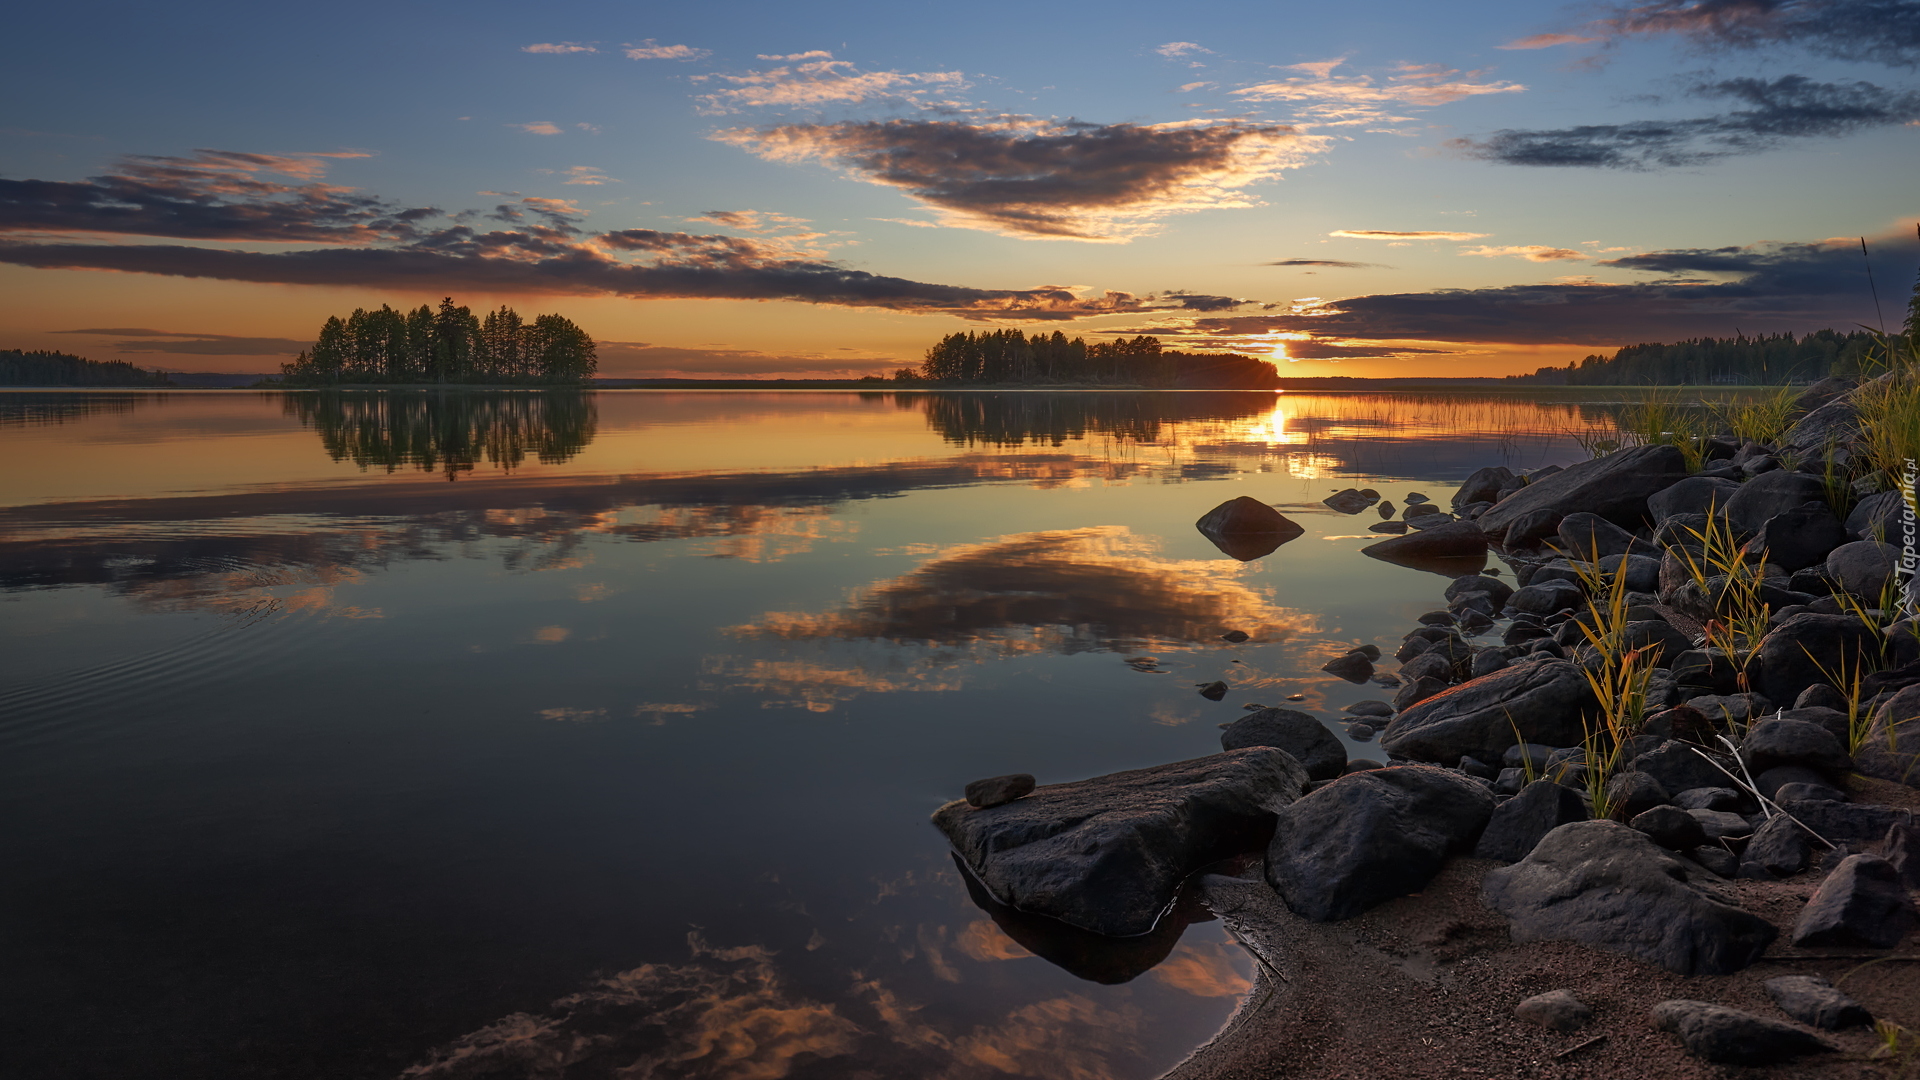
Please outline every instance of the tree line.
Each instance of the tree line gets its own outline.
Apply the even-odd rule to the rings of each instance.
[[[1859,373],[1877,342],[1876,334],[1865,331],[1843,333],[1828,329],[1796,337],[1793,333],[1725,338],[1695,338],[1673,343],[1644,343],[1624,347],[1610,356],[1593,355],[1565,367],[1543,367],[1531,375],[1509,377],[1516,381],[1563,385],[1636,385],[1777,384]]]
[[[538,314],[530,324],[508,305],[479,317],[447,297],[436,309],[427,305],[403,313],[385,305],[376,310],[355,309],[347,318],[328,317],[312,347],[282,367],[282,379],[286,384],[309,386],[348,383],[388,383],[581,384],[597,372],[596,343],[583,329],[559,314]]]
[[[94,361],[62,352],[42,350],[0,350],[0,386],[142,387],[175,385],[164,373],[142,369],[124,361]]]
[[[929,348],[918,368],[897,370],[894,382],[960,386],[1016,384],[1053,385],[1103,385],[1160,388],[1223,389],[1271,389],[1278,385],[1276,371],[1270,363],[1233,353],[1188,353],[1166,350],[1155,337],[1139,336],[1089,344],[1082,338],[1067,338],[1062,332],[1025,334],[1020,329],[951,333]]]

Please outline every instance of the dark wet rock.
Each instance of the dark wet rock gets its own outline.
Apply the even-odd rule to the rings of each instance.
[[[1212,701],[1221,701],[1230,689],[1224,681],[1214,681],[1200,686],[1198,692],[1202,697]]]
[[[1559,547],[1578,559],[1589,562],[1597,561],[1607,556],[1627,554],[1634,547],[1635,539],[1631,533],[1596,514],[1585,512],[1574,512],[1566,515],[1560,523],[1557,532]]]
[[[998,776],[974,781],[967,784],[964,791],[966,803],[978,810],[1003,805],[1024,797],[1035,789],[1036,781],[1032,775],[1023,773]]]
[[[1271,553],[1281,545],[1304,534],[1304,529],[1266,504],[1245,495],[1219,505],[1196,522],[1196,527],[1224,553],[1240,561],[1250,561]]]
[[[1750,665],[1755,689],[1773,701],[1792,701],[1809,686],[1830,680],[1827,673],[1850,672],[1874,667],[1882,645],[1875,628],[1868,627],[1852,616],[1808,614],[1797,615],[1769,632],[1756,649]]]
[[[997,901],[1098,933],[1119,937],[1148,933],[1175,897],[1181,881],[1195,869],[1264,843],[1276,813],[1301,792],[1309,779],[1300,764],[1284,751],[1261,747],[1079,781],[1038,787],[1028,796],[1002,806],[978,810],[959,800],[941,807],[932,818],[970,869]]]
[[[1912,820],[1909,810],[1881,805],[1827,801],[1783,803],[1782,808],[1792,814],[1817,835],[1835,844],[1865,846],[1882,840],[1895,825],[1905,825]]]
[[[1515,1010],[1516,1017],[1562,1034],[1566,1034],[1585,1028],[1593,1019],[1592,1011],[1567,990],[1559,989],[1530,997],[1519,1003]]]
[[[1455,521],[1432,528],[1378,542],[1361,549],[1363,554],[1389,562],[1426,568],[1416,564],[1436,559],[1459,559],[1484,558],[1488,540],[1477,523]]]
[[[1741,792],[1731,787],[1721,786],[1706,786],[1687,789],[1674,794],[1672,803],[1682,809],[1736,810],[1746,798]]]
[[[1807,452],[1821,452],[1830,447],[1845,447],[1861,438],[1861,418],[1859,410],[1848,396],[1831,395],[1828,400],[1798,419],[1781,437],[1781,447]]]
[[[1826,565],[1823,563],[1806,567],[1792,573],[1789,578],[1788,588],[1794,591],[1816,596],[1830,595],[1835,591],[1833,581],[1828,577]]]
[[[1660,559],[1647,554],[1634,553],[1605,556],[1600,563],[1600,569],[1610,578],[1624,575],[1626,579],[1625,585],[1629,592],[1655,594],[1659,591]]]
[[[1700,514],[1704,525],[1704,516],[1725,507],[1740,487],[1738,483],[1725,479],[1696,475],[1678,481],[1647,498],[1649,513],[1654,520],[1663,522],[1679,514]]]
[[[1374,725],[1364,722],[1353,722],[1348,725],[1347,730],[1348,736],[1356,741],[1364,742],[1372,739],[1375,733]]]
[[[1781,1010],[1798,1022],[1823,1030],[1837,1030],[1858,1026],[1869,1026],[1874,1022],[1870,1012],[1849,996],[1835,988],[1822,976],[1790,975],[1767,979],[1763,985],[1768,994]]]
[[[1369,661],[1377,662],[1381,655],[1381,651],[1377,645],[1369,643],[1348,650],[1350,654],[1357,654],[1365,656]]]
[[[1328,662],[1321,669],[1355,684],[1363,683],[1374,674],[1374,665],[1364,655],[1357,653],[1349,653]]]
[[[1499,578],[1483,574],[1470,574],[1456,578],[1448,586],[1444,594],[1446,600],[1451,601],[1462,595],[1474,593],[1484,593],[1498,605],[1503,605],[1514,590]]]
[[[1491,761],[1520,739],[1557,745],[1579,744],[1585,733],[1583,718],[1597,706],[1581,668],[1563,660],[1526,660],[1429,697],[1400,712],[1381,737],[1386,751],[1411,760],[1450,763],[1467,754]]]
[[[1390,500],[1386,500],[1381,502],[1377,508],[1377,511],[1382,518],[1390,518],[1398,510]]]
[[[1728,902],[1706,872],[1669,854],[1643,834],[1616,822],[1601,820],[1566,824],[1549,832],[1523,861],[1487,872],[1482,896],[1489,906],[1508,917],[1514,941],[1569,940],[1637,957],[1682,975],[1731,973],[1752,964],[1772,941],[1776,932],[1765,920]]]
[[[1882,855],[1894,868],[1904,885],[1910,890],[1920,888],[1920,824],[1904,823],[1890,827],[1882,843]]]
[[[1351,759],[1347,764],[1344,770],[1344,775],[1349,775],[1357,773],[1380,769],[1387,767],[1383,763],[1369,759]]]
[[[1691,650],[1692,642],[1688,637],[1666,621],[1656,619],[1628,623],[1624,629],[1623,644],[1624,649],[1641,649],[1650,650],[1649,655],[1656,656],[1656,663],[1669,664],[1673,658]]]
[[[1571,789],[1548,780],[1537,780],[1520,789],[1518,794],[1496,807],[1474,850],[1474,857],[1512,863],[1524,858],[1546,834],[1561,825],[1590,819],[1591,815],[1585,802]]]
[[[1378,533],[1393,534],[1397,535],[1407,533],[1410,527],[1406,522],[1394,520],[1376,523],[1369,526],[1369,531]]]
[[[1425,501],[1415,502],[1410,500],[1402,513],[1403,519],[1411,522],[1418,518],[1429,515],[1442,513],[1438,506]]]
[[[1715,841],[1749,836],[1754,830],[1745,817],[1734,812],[1700,809],[1684,811],[1699,823],[1708,839]]]
[[[1676,513],[1668,516],[1661,520],[1655,530],[1653,538],[1654,544],[1661,549],[1684,547],[1698,552],[1701,543],[1700,538],[1706,531],[1708,519],[1704,513]]]
[[[1862,742],[1854,754],[1855,768],[1862,774],[1920,788],[1920,683],[1900,690],[1873,711],[1870,724]]]
[[[1453,497],[1451,503],[1457,510],[1476,502],[1497,502],[1503,489],[1512,484],[1516,478],[1510,470],[1503,466],[1489,466],[1477,470],[1466,478]]]
[[[1824,774],[1806,767],[1795,765],[1782,765],[1758,773],[1754,778],[1754,785],[1761,795],[1769,799],[1776,799],[1780,790],[1784,787],[1796,784],[1826,784]]]
[[[1912,685],[1920,684],[1920,661],[1905,661],[1894,667],[1871,673],[1862,681],[1860,693],[1863,700],[1891,691],[1896,692]]]
[[[1733,878],[1738,874],[1740,866],[1739,857],[1720,845],[1708,844],[1690,850],[1686,857],[1718,877],[1729,879]]]
[[[1350,488],[1341,491],[1323,500],[1323,504],[1343,514],[1356,514],[1375,504],[1379,500],[1377,495],[1371,497],[1358,490]]]
[[[1523,770],[1518,768],[1502,768],[1498,773],[1492,788],[1497,795],[1507,797],[1515,796],[1529,783]]]
[[[1743,1065],[1772,1065],[1788,1059],[1837,1049],[1816,1035],[1788,1024],[1708,1002],[1679,999],[1662,1002],[1654,1007],[1651,1014],[1655,1028],[1675,1034],[1690,1054],[1716,1064]]]
[[[1418,617],[1417,621],[1425,625],[1444,627],[1452,627],[1458,621],[1452,612],[1444,609],[1437,609],[1422,614]]]
[[[1902,540],[1904,533],[1905,506],[1899,491],[1887,491],[1868,496],[1857,503],[1844,523],[1849,534],[1860,539],[1898,543]]]
[[[1221,635],[1221,639],[1233,643],[1241,643],[1250,639],[1250,635],[1245,632],[1237,630],[1230,630]]]
[[[1841,709],[1815,706],[1803,707],[1781,710],[1774,714],[1776,719],[1798,720],[1813,723],[1827,731],[1843,744],[1850,740],[1850,722],[1843,705]]]
[[[1645,834],[1656,843],[1670,850],[1681,851],[1708,844],[1708,838],[1699,823],[1689,812],[1673,806],[1658,805],[1633,816],[1628,823],[1630,827]]]
[[[1390,717],[1394,710],[1390,703],[1383,701],[1370,699],[1352,703],[1341,711],[1358,716],[1367,716]]]
[[[1741,876],[1764,880],[1790,876],[1807,869],[1812,853],[1810,836],[1804,828],[1785,815],[1775,815],[1756,830],[1741,854]]]
[[[1900,549],[1892,544],[1876,541],[1856,541],[1835,547],[1827,556],[1824,565],[1827,578],[1842,590],[1871,602],[1877,602],[1894,572],[1900,556]]]
[[[1502,635],[1502,642],[1508,645],[1515,645],[1550,637],[1551,632],[1543,626],[1515,621]]]
[[[1516,591],[1508,601],[1509,606],[1518,611],[1541,615],[1545,615],[1568,608],[1576,608],[1584,604],[1584,592],[1577,584],[1559,579],[1552,579],[1542,582],[1537,581]]]
[[[1486,613],[1476,610],[1468,610],[1460,616],[1459,624],[1462,631],[1470,635],[1479,635],[1491,629],[1496,624],[1490,613]]]
[[[1724,786],[1730,782],[1728,775],[1717,769],[1691,747],[1676,741],[1666,741],[1654,750],[1639,756],[1634,762],[1634,768],[1651,776],[1668,792],[1684,791],[1695,788]]]
[[[1432,648],[1433,643],[1430,639],[1409,635],[1394,654],[1395,659],[1403,663],[1407,662],[1428,651]]]
[[[1776,801],[1782,803],[1806,801],[1848,801],[1850,797],[1844,791],[1823,783],[1796,782],[1781,785],[1771,797]]]
[[[1413,517],[1407,520],[1411,528],[1418,530],[1429,530],[1457,520],[1441,511]]]
[[[1412,707],[1447,690],[1450,684],[1445,680],[1428,676],[1406,683],[1396,695],[1394,701],[1396,711],[1403,712]]]
[[[1882,857],[1864,854],[1849,856],[1824,880],[1797,919],[1791,940],[1800,947],[1851,946],[1886,949],[1896,946],[1920,919],[1896,869]]]
[[[1707,718],[1717,726],[1724,727],[1731,723],[1743,723],[1772,711],[1772,702],[1763,695],[1748,693],[1737,693],[1724,695],[1700,695],[1689,698],[1685,704]]]
[[[1552,510],[1536,510],[1516,517],[1505,531],[1500,541],[1507,549],[1520,549],[1536,547],[1543,541],[1555,536],[1563,514]],[[1488,515],[1483,514],[1477,522],[1484,523]]]
[[[1462,756],[1458,768],[1465,774],[1492,782],[1498,778],[1499,770],[1494,767],[1470,756]]]
[[[1781,765],[1799,765],[1815,769],[1851,771],[1853,763],[1840,741],[1823,726],[1803,720],[1775,719],[1759,721],[1752,726],[1741,744],[1741,754],[1751,770],[1759,772]]]
[[[1339,740],[1320,720],[1308,713],[1284,708],[1266,708],[1248,713],[1228,726],[1221,735],[1221,745],[1227,752],[1252,747],[1274,747],[1284,750],[1300,763],[1311,780],[1327,779],[1339,776],[1346,762],[1346,753]]]
[[[1583,462],[1533,482],[1498,503],[1478,520],[1489,535],[1502,536],[1522,517],[1534,511],[1552,511],[1563,516],[1583,512],[1596,514],[1622,527],[1638,527],[1647,517],[1647,499],[1688,475],[1685,458],[1677,447],[1649,445],[1624,449],[1601,458]]]
[[[1826,496],[1824,484],[1817,477],[1795,472],[1777,471],[1766,473],[1740,485],[1726,503],[1725,513],[1729,523],[1739,535],[1757,533],[1767,520],[1809,502],[1824,503]]]
[[[1475,655],[1470,670],[1470,677],[1479,678],[1509,666],[1510,661],[1500,650],[1488,649]]]
[[[1267,878],[1294,912],[1313,921],[1333,921],[1353,917],[1384,901],[1422,889],[1439,870],[1446,857],[1470,847],[1494,810],[1494,797],[1484,787],[1459,774],[1429,766],[1409,765],[1351,775],[1312,793],[1282,809],[1268,856]]]
[[[1849,537],[1842,524],[1824,504],[1814,503],[1788,509],[1768,519],[1744,548],[1755,560],[1777,566],[1789,573],[1822,563],[1835,550],[1848,541]]]
[[[1636,769],[1618,771],[1608,778],[1604,793],[1609,804],[1616,809],[1613,816],[1625,820],[1631,820],[1652,809],[1668,802],[1670,793],[1655,777]]]
[[[1503,767],[1517,767],[1530,770],[1536,774],[1543,772],[1555,748],[1547,745],[1534,743],[1520,743],[1508,747],[1500,756]]]

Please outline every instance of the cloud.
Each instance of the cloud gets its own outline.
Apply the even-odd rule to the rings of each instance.
[[[1567,33],[1541,33],[1521,38],[1495,47],[1504,50],[1536,50],[1564,45],[1593,43],[1603,39],[1595,37],[1588,37]]]
[[[1012,118],[993,123],[951,120],[898,120],[786,125],[722,131],[714,136],[769,160],[792,162],[815,160],[839,166],[860,179],[901,190],[938,212],[942,224],[1022,238],[1123,241],[1152,232],[1159,217],[1205,209],[1259,205],[1242,189],[1295,166],[1322,144],[1288,126],[1251,124],[1239,121],[1189,122],[1151,126]]]
[[[802,61],[818,59],[833,59],[832,53],[824,50],[812,50],[803,52],[788,54],[757,54],[756,58],[763,61],[786,62]]]
[[[1217,85],[1216,83],[1209,81],[1199,81],[1181,85],[1176,89],[1182,93],[1187,93],[1192,91]]]
[[[1405,231],[1383,230],[1336,230],[1327,234],[1333,237],[1359,239],[1396,241],[1411,240],[1428,240],[1435,239],[1460,241],[1484,238],[1491,234],[1451,231]]]
[[[529,53],[548,54],[597,53],[597,48],[572,42],[561,42],[559,43],[538,43],[522,47],[521,51]]]
[[[1708,50],[1748,50],[1788,45],[1842,60],[1868,60],[1895,66],[1910,66],[1920,60],[1920,7],[1907,0],[1653,0],[1647,3],[1614,7],[1609,15],[1586,26],[1587,32],[1613,39],[1640,36],[1678,36]]]
[[[742,231],[759,233],[790,230],[811,224],[808,219],[768,211],[748,210],[736,211],[710,210],[687,221],[717,225]]]
[[[757,107],[802,108],[880,100],[918,101],[930,90],[960,90],[968,85],[958,71],[938,72],[860,71],[850,62],[827,58],[740,75],[718,74],[710,77],[732,85],[700,97],[701,111],[710,114],[724,114]]]
[[[624,182],[608,176],[598,168],[586,166],[574,166],[563,171],[567,177],[562,184],[573,185],[598,186]]]
[[[1542,245],[1510,245],[1506,246],[1481,246],[1464,250],[1459,254],[1485,257],[1518,256],[1534,262],[1545,262],[1575,260],[1583,260],[1592,257],[1587,253],[1565,248],[1558,248]]]
[[[1280,267],[1320,267],[1354,269],[1367,268],[1391,268],[1380,264],[1335,260],[1291,258],[1270,263],[1264,265]]]
[[[639,46],[629,45],[623,47],[624,56],[636,60],[660,59],[684,61],[693,61],[703,59],[711,55],[710,50],[700,49],[683,44],[661,46],[656,44],[654,39],[647,39]]]
[[[1302,119],[1331,127],[1407,120],[1390,114],[1386,106],[1434,107],[1471,96],[1524,92],[1524,85],[1508,82],[1475,82],[1484,74],[1440,67],[1403,64],[1383,80],[1370,75],[1343,76],[1333,74],[1343,61],[1336,60],[1289,65],[1287,69],[1302,72],[1297,76],[1255,84],[1230,92],[1248,102],[1295,102]]]
[[[1514,165],[1613,168],[1635,170],[1700,164],[1724,157],[1762,152],[1790,139],[1841,136],[1865,129],[1920,122],[1920,92],[1889,90],[1867,82],[1821,83],[1796,74],[1773,79],[1737,78],[1695,85],[1689,92],[1696,97],[1733,99],[1751,106],[1719,116],[1665,121],[1640,121],[1549,130],[1501,130],[1483,138],[1451,140],[1449,146],[1468,157]]]
[[[1183,42],[1169,42],[1157,47],[1154,51],[1163,56],[1171,58],[1181,57],[1196,53],[1212,55],[1212,51],[1195,43]]]
[[[54,331],[50,333],[61,334],[133,338],[112,343],[110,348],[123,353],[168,354],[211,356],[236,355],[292,355],[309,347],[310,343],[291,339],[185,332],[175,332],[141,328],[90,328]]]
[[[535,135],[557,135],[562,134],[562,129],[554,123],[545,121],[527,123],[511,124],[505,125]]]

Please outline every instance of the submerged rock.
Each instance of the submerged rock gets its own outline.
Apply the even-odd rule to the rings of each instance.
[[[1230,855],[1255,849],[1266,840],[1277,812],[1297,797],[1309,780],[1304,769],[1284,750],[1259,747],[1070,783],[1039,786],[1027,797],[999,807],[976,809],[959,800],[941,807],[932,818],[970,870],[998,902],[1105,935],[1122,937],[1148,933],[1175,897],[1180,882],[1195,869]]]
[[[973,781],[965,786],[965,801],[971,806],[977,808],[987,808],[1006,804],[1025,796],[1035,790],[1036,782],[1032,775],[1021,773],[1000,776]]]

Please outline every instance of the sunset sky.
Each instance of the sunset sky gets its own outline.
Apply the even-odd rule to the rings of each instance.
[[[12,15],[0,136],[0,348],[48,348],[182,371],[268,372],[309,343],[323,318],[362,306],[458,302],[566,314],[600,340],[603,376],[824,376],[891,372],[947,332],[1013,326],[1082,335],[1152,333],[1183,348],[1234,349],[1277,360],[1284,375],[1499,375],[1643,341],[1877,324],[1869,264],[1888,324],[1900,321],[1920,263],[1920,4],[1895,0],[1659,0],[1632,6],[1497,3],[925,4],[634,4],[32,5]]]

